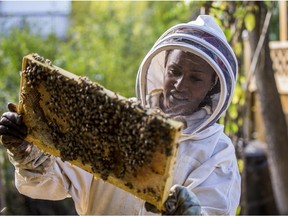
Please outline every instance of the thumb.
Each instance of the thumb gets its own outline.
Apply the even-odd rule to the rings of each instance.
[[[174,185],[170,190],[169,196],[168,197],[164,204],[166,210],[166,214],[172,215],[176,210],[178,206],[178,194],[179,188],[178,188],[179,186],[178,185]]]
[[[17,112],[18,108],[16,104],[12,103],[8,103],[8,110],[12,112]]]

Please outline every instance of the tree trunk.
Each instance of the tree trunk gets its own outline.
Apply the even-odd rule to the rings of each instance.
[[[279,213],[282,214],[288,214],[288,171],[288,134],[286,121],[277,87],[272,66],[272,62],[270,54],[268,34],[266,34],[266,38],[264,42],[263,47],[260,54],[256,72],[255,74],[257,90],[259,95],[261,107],[261,112],[263,117],[266,134],[266,138],[268,146],[268,159],[274,194]],[[256,23],[254,39],[258,40],[259,39],[266,13],[265,2],[256,2],[258,10],[255,10]]]

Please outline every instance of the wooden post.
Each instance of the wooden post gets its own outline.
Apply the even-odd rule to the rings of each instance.
[[[279,30],[280,41],[284,41],[287,40],[287,5],[286,1],[279,1],[279,29],[281,30]]]

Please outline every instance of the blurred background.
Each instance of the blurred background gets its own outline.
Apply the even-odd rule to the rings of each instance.
[[[6,111],[8,102],[18,102],[22,57],[33,52],[51,60],[55,65],[81,76],[85,76],[126,97],[135,96],[135,81],[138,68],[143,58],[162,33],[175,24],[192,20],[200,14],[209,14],[213,16],[224,31],[237,56],[239,64],[239,73],[235,93],[229,111],[218,121],[225,125],[225,131],[232,140],[236,148],[242,179],[242,196],[237,215],[262,214],[288,214],[288,136],[287,126],[288,114],[288,73],[287,6],[286,1],[184,1],[73,1],[0,1],[0,114]],[[72,200],[68,198],[62,201],[33,200],[18,193],[14,185],[14,167],[9,163],[5,149],[0,145],[0,214],[11,215],[44,215],[71,215],[76,214]]]

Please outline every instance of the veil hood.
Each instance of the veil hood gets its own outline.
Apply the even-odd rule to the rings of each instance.
[[[143,60],[139,68],[136,81],[136,91],[137,99],[140,100],[143,106],[150,106],[147,99],[151,92],[163,89],[164,64],[166,51],[176,49],[195,54],[205,60],[214,70],[218,77],[218,81],[220,84],[220,92],[211,96],[212,104],[211,108],[212,112],[207,118],[203,118],[203,121],[191,132],[194,134],[199,132],[210,126],[217,121],[220,117],[227,109],[231,101],[234,90],[237,77],[238,65],[236,57],[223,32],[212,17],[208,15],[200,15],[196,20],[186,23],[176,25],[169,29],[159,38]]]

